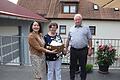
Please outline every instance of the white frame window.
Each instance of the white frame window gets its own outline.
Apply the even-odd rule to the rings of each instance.
[[[96,26],[89,26],[90,30],[92,35],[96,35]]]
[[[70,13],[76,13],[76,6],[74,5],[72,6],[70,6]]]
[[[65,5],[63,11],[65,13],[69,13],[69,6],[67,5]]]
[[[70,5],[63,5],[63,13],[70,13],[74,14],[77,13],[77,6],[76,5],[72,5],[68,4]]]
[[[99,8],[100,7],[96,4],[93,5],[94,10],[98,10]]]

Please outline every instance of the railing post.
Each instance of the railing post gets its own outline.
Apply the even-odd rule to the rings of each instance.
[[[22,36],[20,38],[19,36],[19,41],[20,43],[19,48],[20,48],[19,52],[21,53],[19,53],[20,59],[20,65],[24,65],[24,54],[23,56],[24,50],[24,43],[23,45],[24,41],[24,40]]]

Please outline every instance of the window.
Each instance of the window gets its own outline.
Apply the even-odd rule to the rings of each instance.
[[[119,8],[114,8],[114,11],[119,11]]]
[[[60,25],[59,28],[59,33],[62,34],[66,34],[66,25]]]
[[[76,13],[76,6],[70,6],[70,13]]]
[[[69,13],[69,6],[64,6],[63,12],[65,13]]]
[[[94,10],[98,10],[99,8],[97,4],[94,4],[93,6]]]
[[[96,26],[89,26],[90,30],[92,35],[96,35]]]
[[[67,4],[63,5],[63,13],[73,13],[73,14],[77,13],[77,6],[75,5],[70,5],[72,4],[67,5],[69,4],[65,5]]]

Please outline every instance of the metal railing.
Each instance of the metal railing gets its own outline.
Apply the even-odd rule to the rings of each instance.
[[[28,54],[29,50],[28,51],[27,37],[15,36],[0,36],[0,64],[3,65],[18,65],[25,64],[25,61],[24,62],[25,58],[27,58],[29,59],[25,59],[28,60],[30,59],[28,58],[30,57],[25,57],[27,56],[23,54]]]
[[[27,37],[15,36],[0,36],[0,64],[3,65],[16,64],[20,65],[21,64],[25,64],[26,60],[28,62],[30,62],[29,55],[28,56],[29,52],[27,40]],[[110,67],[116,68],[120,68],[120,57],[119,59],[120,51],[120,39],[94,39],[92,40],[93,44],[93,52],[94,52],[91,57],[88,57],[88,63],[93,64],[95,68],[97,66],[99,65],[95,64],[96,62],[96,51],[98,46],[102,44],[107,44],[107,45],[111,44],[116,50],[118,55],[118,60]],[[63,56],[62,63],[67,64],[69,64],[70,60],[69,61],[70,55],[68,54],[65,56]],[[67,42],[66,41],[66,38],[63,38],[63,43]],[[25,55],[26,54],[28,55]]]
[[[86,63],[93,64],[94,67],[98,67],[98,65],[96,64],[96,52],[99,45],[108,45],[111,44],[116,49],[117,52],[116,54],[117,54],[117,58],[118,58],[113,65],[111,65],[112,68],[120,68],[120,39],[93,39],[92,42],[93,43],[93,54],[91,55],[91,57],[88,57],[88,62]],[[70,59],[70,54],[67,55],[67,56],[63,56],[63,60],[62,60],[62,63],[69,64],[70,60],[69,60]],[[66,40],[63,40],[66,41]],[[64,38],[65,39],[65,38]]]
[[[19,49],[19,43],[20,37],[16,36],[0,36],[0,60],[1,64],[5,64],[14,63],[18,64],[20,59],[19,55],[21,55],[19,53],[20,49],[19,51],[20,47]]]

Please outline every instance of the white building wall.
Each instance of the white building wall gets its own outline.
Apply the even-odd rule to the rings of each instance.
[[[2,36],[4,35],[7,36],[5,35],[9,36],[14,35],[18,35],[18,27],[14,26],[0,26],[0,35],[2,35]]]
[[[45,23],[42,28],[43,34],[43,35],[47,34],[48,30],[48,27],[49,23]]]
[[[97,38],[111,39],[120,39],[120,34],[119,36],[120,28],[120,21],[89,21],[85,20],[84,22],[83,20],[83,24],[89,25],[93,25],[96,26],[96,35],[92,37]]]
[[[83,20],[83,25],[94,26],[96,26],[96,35],[93,36],[93,38],[97,38],[112,39],[120,39],[120,34],[119,36],[120,28],[120,21],[97,21],[93,20],[95,21],[91,20],[92,21],[88,20]],[[67,37],[65,36],[67,35],[70,28],[70,27],[74,25],[74,21],[72,20],[51,20],[51,22],[55,22],[59,24],[57,25],[66,25],[66,35],[62,35],[63,37]],[[59,28],[58,31],[59,33]]]
[[[68,35],[69,28],[73,26],[74,24],[72,20],[51,20],[51,22],[55,22],[59,25],[57,26],[62,25],[66,25],[66,35],[62,34],[61,35],[62,37],[66,37],[67,33]],[[59,32],[59,27],[58,29],[58,34]],[[48,26],[47,24],[46,26]],[[46,30],[48,30],[47,28]],[[46,32],[46,31],[45,30],[45,32]]]

